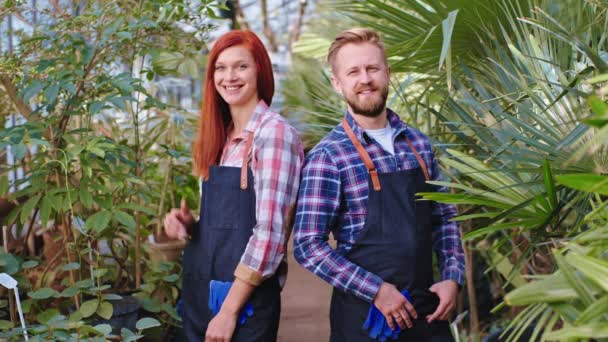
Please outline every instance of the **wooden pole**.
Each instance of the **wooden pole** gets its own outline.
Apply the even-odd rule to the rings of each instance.
[[[479,320],[474,279],[474,267],[472,246],[472,242],[466,242],[463,247],[464,247],[465,259],[465,272],[467,292],[469,300],[470,320],[470,334],[475,336],[479,336]]]

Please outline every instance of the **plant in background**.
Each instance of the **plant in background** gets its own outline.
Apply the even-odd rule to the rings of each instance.
[[[608,337],[608,256],[606,252],[608,247],[608,176],[604,173],[576,173],[564,174],[556,177],[556,182],[566,187],[588,194],[587,198],[590,210],[579,223],[581,231],[569,239],[556,244],[559,248],[552,251],[556,264],[556,269],[553,273],[536,277],[529,283],[517,288],[506,295],[505,303],[512,306],[521,306],[525,307],[511,323],[512,331],[507,337],[515,341],[519,333],[529,326],[530,322],[537,322],[532,337],[539,336],[548,340],[575,340],[602,339]],[[585,123],[598,129],[596,135],[583,142],[580,150],[572,159],[576,160],[585,155],[593,155],[607,146],[608,103],[605,99],[607,75],[601,75],[587,81],[589,85],[600,84],[595,95],[590,96],[589,101],[593,114],[583,119]]]
[[[1,260],[29,293],[27,320],[41,322],[40,334],[55,339],[58,331],[85,336],[91,331],[86,327],[97,318],[112,318],[119,293],[139,288],[147,257],[140,249],[140,244],[155,227],[159,213],[176,204],[176,187],[176,179],[182,184],[192,182],[186,158],[189,153],[179,147],[192,136],[178,131],[182,124],[174,125],[173,138],[161,139],[160,135],[164,134],[162,118],[170,118],[176,112],[185,112],[180,103],[172,102],[171,89],[160,89],[163,81],[160,76],[172,73],[185,77],[198,77],[199,66],[205,52],[207,34],[213,27],[207,19],[218,5],[213,1],[202,1],[194,5],[180,0],[137,1],[123,0],[114,2],[96,1],[78,3],[69,8],[62,8],[57,4],[38,12],[31,29],[19,32],[19,46],[11,54],[4,50],[0,71],[0,83],[11,105],[0,116],[6,118],[14,108],[22,117],[21,123],[0,131],[0,150],[11,149],[16,161],[15,166],[0,165],[0,201],[3,209],[14,207],[7,216],[2,217],[2,224],[16,228],[16,238]],[[28,4],[15,2],[0,11],[1,16],[12,14],[30,18]],[[25,247],[35,238],[44,238],[42,255],[25,257],[36,252],[35,244]],[[23,177],[9,185],[7,173],[23,170]],[[171,168],[170,178],[158,178],[159,165]],[[196,201],[196,194],[181,192],[191,202]],[[176,270],[158,269],[151,272],[167,272],[173,277]],[[107,334],[106,327],[101,327],[95,334]],[[144,277],[150,281],[158,281],[153,277]]]

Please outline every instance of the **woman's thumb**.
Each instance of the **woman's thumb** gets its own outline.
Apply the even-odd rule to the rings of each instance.
[[[189,212],[189,210],[186,203],[185,199],[182,198],[181,201],[181,212],[184,214],[188,214]]]

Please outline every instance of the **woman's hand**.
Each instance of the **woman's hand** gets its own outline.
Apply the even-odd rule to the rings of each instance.
[[[205,342],[230,342],[236,326],[238,316],[238,312],[233,313],[222,309],[218,313],[210,322],[207,329],[205,338]]]
[[[172,239],[181,239],[183,240],[189,238],[189,228],[194,224],[195,220],[189,209],[187,208],[186,203],[183,198],[181,201],[181,206],[179,209],[175,208],[170,211],[165,217],[164,224],[164,229],[167,236]]]

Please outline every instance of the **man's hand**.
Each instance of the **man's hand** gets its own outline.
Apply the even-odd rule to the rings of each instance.
[[[173,209],[165,216],[164,225],[165,232],[169,238],[174,239],[187,239],[189,235],[188,228],[194,224],[195,220],[190,211],[187,207],[184,198],[181,201],[181,206],[179,209],[175,208]]]
[[[435,312],[430,315],[426,315],[427,322],[429,323],[435,320],[448,320],[450,317],[452,312],[455,307],[456,299],[458,292],[458,286],[456,282],[452,280],[445,280],[432,285],[429,290],[434,293],[439,297],[439,304]]]
[[[416,319],[417,317],[417,313],[412,305],[397,289],[394,285],[384,282],[381,286],[374,300],[374,304],[379,311],[383,314],[391,330],[395,330],[395,322],[401,329],[410,328],[413,326],[410,316]]]
[[[233,313],[226,310],[220,310],[216,316],[211,320],[206,331],[205,342],[230,342],[236,326],[238,315],[238,313]]]

